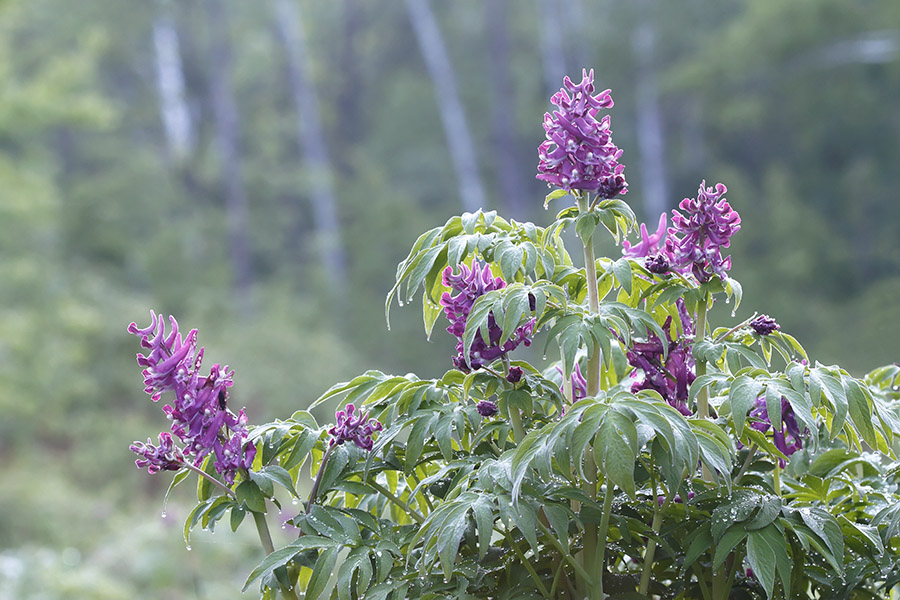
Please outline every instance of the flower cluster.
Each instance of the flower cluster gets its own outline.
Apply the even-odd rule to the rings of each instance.
[[[488,316],[487,335],[489,342],[485,342],[481,331],[477,332],[471,345],[468,358],[464,354],[463,336],[465,331],[467,318],[476,299],[490,291],[502,289],[507,284],[499,277],[494,278],[489,264],[482,269],[475,261],[471,267],[461,264],[459,273],[455,273],[453,267],[447,267],[443,272],[442,281],[454,294],[446,291],[439,302],[451,324],[446,330],[457,337],[457,356],[453,358],[454,366],[465,373],[472,369],[476,370],[484,365],[515,349],[519,344],[530,345],[535,319],[533,318],[516,330],[505,343],[501,345],[502,329],[498,326],[492,313]]]
[[[671,267],[683,273],[692,272],[699,282],[706,282],[714,273],[724,279],[726,270],[731,268],[731,257],[722,257],[721,248],[729,246],[731,236],[740,229],[740,217],[723,197],[727,189],[721,182],[713,188],[707,188],[704,180],[699,187],[697,198],[686,198],[678,205],[684,214],[676,210],[672,211],[672,226],[668,230],[668,237],[665,243],[665,251]]]
[[[647,389],[655,390],[672,406],[687,417],[693,413],[687,403],[689,396],[689,388],[695,379],[695,365],[690,342],[694,332],[692,323],[683,302],[679,300],[678,305],[683,331],[681,336],[677,336],[672,333],[672,320],[671,316],[666,319],[663,328],[667,338],[665,348],[660,338],[651,332],[645,342],[635,341],[626,354],[629,364],[642,371],[643,378],[634,382],[631,388],[632,393]],[[663,363],[664,351],[668,352]]]
[[[623,174],[624,166],[617,162],[622,153],[613,143],[609,115],[596,120],[598,110],[611,108],[614,104],[608,89],[594,96],[593,73],[592,69],[589,74],[583,70],[583,79],[577,86],[566,76],[564,80],[564,86],[550,100],[560,110],[545,114],[543,126],[546,132],[546,139],[539,147],[538,178],[567,191],[580,190],[596,193],[603,198],[611,198],[626,192],[627,184]]]
[[[795,413],[789,402],[782,396],[781,401],[781,415],[782,425],[780,430],[774,428],[769,418],[765,396],[760,396],[754,401],[754,406],[749,415],[754,419],[749,425],[758,431],[765,433],[771,428],[773,433],[773,442],[777,449],[786,456],[790,456],[802,448],[802,434],[796,420]],[[779,464],[783,469],[786,463],[784,459],[779,458]]]
[[[144,330],[131,323],[128,328],[129,332],[141,338],[141,345],[150,351],[145,355],[137,354],[137,363],[143,367],[145,390],[157,402],[163,393],[174,392],[174,404],[164,406],[163,410],[172,422],[171,430],[184,445],[183,451],[175,448],[172,436],[164,431],[160,436],[160,446],[135,442],[131,449],[144,458],[136,460],[138,467],[148,466],[148,471],[173,470],[179,461],[189,461],[198,467],[210,452],[215,456],[214,467],[230,486],[239,469],[249,469],[257,452],[254,444],[246,442],[248,433],[246,416],[243,409],[236,415],[227,408],[228,388],[233,385],[233,372],[215,363],[206,377],[199,374],[204,350],[196,348],[197,330],[191,330],[184,339],[179,332],[177,322],[170,315],[171,331],[166,335],[165,319],[151,311],[151,324]]]
[[[372,449],[374,442],[372,437],[374,433],[383,430],[382,424],[374,418],[369,419],[369,414],[356,409],[355,404],[349,403],[344,410],[336,411],[336,424],[328,430],[330,437],[329,446],[340,445],[347,441],[352,441],[360,448],[367,451]]]
[[[146,444],[136,441],[130,446],[130,450],[143,457],[136,460],[136,465],[140,468],[147,467],[149,473],[154,474],[160,471],[167,470],[178,471],[184,466],[184,458],[180,449],[176,446],[170,433],[162,431],[159,435],[159,446],[154,446],[149,437]]]
[[[778,325],[774,319],[766,315],[760,315],[751,321],[750,324],[751,328],[760,336],[765,336],[769,335],[775,331],[780,329],[780,325]]]

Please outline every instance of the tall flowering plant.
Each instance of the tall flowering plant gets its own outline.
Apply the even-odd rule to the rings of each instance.
[[[549,227],[508,221],[492,212],[465,213],[421,235],[400,265],[385,306],[422,299],[426,334],[442,321],[456,343],[448,343],[448,372],[434,380],[370,371],[331,388],[312,404],[339,403],[334,423],[321,425],[304,409],[282,421],[256,426],[231,409],[232,372],[216,364],[204,376],[194,329],[185,337],[154,313],[148,328],[129,327],[149,353],[138,355],[147,391],[154,400],[171,393],[170,430],[133,447],[137,465],[153,473],[176,471],[174,484],[193,472],[199,476],[198,502],[184,529],[211,528],[227,514],[234,529],[251,513],[265,552],[244,586],[258,586],[262,597],[401,600],[407,598],[591,598],[888,598],[900,579],[900,497],[896,462],[900,365],[881,367],[860,380],[838,367],[812,362],[800,344],[766,314],[714,327],[706,317],[715,302],[741,302],[742,291],[725,253],[741,219],[725,198],[726,186],[701,183],[695,197],[687,198],[650,233],[620,197],[628,189],[607,113],[614,106],[609,90],[594,94],[593,73],[584,73],[579,85],[566,78],[543,122],[547,137],[539,149],[538,177],[554,188],[544,201],[565,204]],[[289,520],[298,535],[284,547],[274,548],[266,521],[267,508],[310,489]],[[605,231],[622,245],[621,257],[595,257],[593,239]],[[579,236],[581,261],[572,260],[562,234],[570,228]],[[522,359],[530,344],[556,359],[535,365]]]

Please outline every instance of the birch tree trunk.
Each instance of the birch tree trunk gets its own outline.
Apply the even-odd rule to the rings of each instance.
[[[472,212],[483,207],[485,202],[485,196],[479,176],[474,148],[463,107],[458,93],[455,78],[443,39],[428,0],[406,0],[407,11],[434,86],[438,107],[458,181],[458,186],[464,210]]]
[[[298,140],[304,166],[309,178],[310,196],[318,250],[332,296],[341,300],[344,296],[346,278],[346,260],[341,241],[336,195],[334,191],[333,175],[319,113],[317,94],[307,67],[307,50],[300,10],[295,0],[275,0],[276,25],[284,50],[291,94],[295,107]]]
[[[526,219],[528,211],[524,199],[524,192],[519,170],[520,149],[512,117],[515,96],[509,72],[509,46],[507,22],[507,0],[485,0],[486,20],[488,43],[488,59],[491,75],[490,80],[492,103],[493,154],[498,162],[497,168],[504,205],[508,214],[519,219]]]
[[[539,39],[546,89],[549,97],[562,87],[563,78],[567,73],[565,54],[563,46],[563,27],[557,0],[538,0],[540,18],[539,29]],[[571,76],[580,81],[576,73]]]
[[[231,58],[225,9],[219,0],[206,0],[206,8],[209,26],[211,51],[209,59],[212,108],[216,125],[216,142],[220,156],[225,200],[227,240],[233,275],[233,283],[236,301],[240,309],[245,312],[249,310],[248,293],[252,278],[250,263],[248,232],[248,203],[241,168],[239,147],[240,133],[240,121],[230,82]]]
[[[158,16],[154,19],[153,30],[154,54],[155,61],[157,89],[159,100],[160,115],[165,135],[167,155],[174,163],[181,163],[190,154],[193,147],[194,137],[190,113],[185,97],[185,79],[177,30],[167,9],[167,3],[161,3]]]
[[[653,0],[646,0],[639,3],[639,21],[633,36],[633,48],[637,59],[636,88],[636,103],[638,146],[641,159],[641,185],[644,201],[645,221],[655,222],[659,215],[668,210],[668,184],[665,163],[665,137],[659,97],[657,76],[655,64],[655,48],[656,28],[653,22]]]

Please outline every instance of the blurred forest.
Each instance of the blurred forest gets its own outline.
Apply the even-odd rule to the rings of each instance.
[[[99,0],[1,0],[0,9],[0,598],[231,598],[261,555],[250,532],[199,536],[188,554],[179,530],[193,492],[186,484],[161,505],[170,477],[135,470],[128,445],[166,427],[161,411],[141,392],[137,339],[124,331],[131,320],[146,326],[150,309],[176,315],[184,329],[198,327],[208,362],[229,363],[236,371],[235,403],[246,405],[252,422],[263,422],[304,407],[331,384],[369,368],[434,377],[451,367],[452,339],[437,328],[432,342],[424,340],[419,307],[396,310],[386,331],[382,306],[396,267],[418,234],[463,211],[483,206],[519,220],[549,221],[541,207],[546,187],[534,178],[543,115],[563,76],[594,67],[598,86],[613,89],[612,124],[631,188],[626,198],[649,224],[706,181],[725,183],[744,224],[732,247],[733,273],[746,290],[738,318],[765,311],[805,344],[812,358],[860,373],[900,358],[900,168],[900,4],[894,0],[634,0],[331,0],[209,0],[118,2]],[[606,243],[600,252],[616,256],[621,250]],[[718,323],[737,323],[722,309]]]

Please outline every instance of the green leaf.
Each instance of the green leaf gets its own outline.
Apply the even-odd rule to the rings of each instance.
[[[352,549],[338,569],[337,582],[338,599],[343,600],[349,600],[362,597],[365,590],[369,587],[374,573],[368,547],[363,546]],[[353,583],[355,574],[357,575],[355,587]]]
[[[632,292],[632,272],[631,265],[627,257],[621,257],[613,263],[612,268],[615,278],[629,296]]]
[[[244,504],[250,510],[257,513],[266,514],[266,508],[265,497],[256,483],[251,480],[245,480],[240,483],[235,490],[238,504]]]
[[[724,532],[716,544],[713,560],[713,570],[717,569],[732,551],[748,534],[741,522],[728,527]]]
[[[493,513],[493,500],[489,499],[486,495],[480,495],[472,506],[475,518],[478,540],[479,560],[484,558],[491,543],[491,539],[493,531],[494,514]]]
[[[243,520],[246,515],[246,511],[241,508],[235,507],[231,510],[230,521],[230,525],[233,532],[235,532]]]
[[[570,194],[565,190],[561,189],[557,189],[552,192],[546,195],[544,205],[545,208],[547,208],[550,202],[554,200],[568,196]]]
[[[748,412],[750,411],[753,406],[756,399],[762,390],[762,384],[752,378],[742,375],[736,378],[732,384],[729,392],[729,396],[732,412],[732,416],[735,426],[735,432],[738,437],[742,435]]]
[[[274,570],[287,565],[298,553],[312,549],[321,549],[334,548],[338,546],[333,540],[317,536],[306,535],[295,540],[290,544],[271,553],[250,573],[241,591],[246,591],[250,584],[259,579],[272,574]]]
[[[313,571],[306,588],[304,598],[311,600],[315,600],[323,596],[327,598],[330,594],[330,589],[333,585],[328,585],[333,573],[340,551],[340,547],[331,547],[321,551],[316,561]],[[329,590],[326,594],[326,589]]]
[[[835,560],[839,573],[843,572],[843,559],[844,549],[843,536],[840,526],[835,518],[827,511],[814,507],[803,507],[796,510],[804,523],[824,541]]]
[[[877,448],[878,444],[875,431],[872,424],[872,409],[869,403],[869,396],[867,392],[855,379],[849,378],[844,378],[843,381],[845,391],[848,401],[849,412],[851,419],[860,435],[870,447]]]
[[[747,558],[756,578],[764,588],[767,598],[772,598],[774,589],[776,562],[775,552],[769,544],[762,532],[754,531],[748,534],[747,541]]]
[[[636,460],[636,454],[629,443],[625,440],[608,412],[607,417],[600,427],[594,440],[594,450],[602,461],[603,469],[610,480],[632,498],[635,498],[634,468]]]

